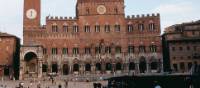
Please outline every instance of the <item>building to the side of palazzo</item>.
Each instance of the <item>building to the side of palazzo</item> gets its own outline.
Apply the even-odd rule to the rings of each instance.
[[[6,79],[11,78],[9,77],[14,77],[15,75],[15,78],[18,78],[19,74],[18,75],[19,71],[19,56],[20,42],[19,38],[13,35],[5,33],[0,32],[0,77]]]
[[[164,64],[164,68],[166,68],[166,71],[171,69],[173,72],[178,73],[190,73],[194,71],[194,67],[198,66],[200,63],[200,21],[194,21],[196,22],[191,22],[179,24],[173,25],[165,29],[165,33],[163,35],[163,48],[165,49],[163,52],[164,60],[166,64]]]
[[[46,25],[42,26],[40,24],[41,8],[40,4],[40,0],[24,0],[24,12],[23,37],[24,43],[21,48],[20,61],[21,61],[20,68],[20,79],[40,77],[45,77],[49,75],[54,74],[64,77],[64,76],[68,76],[72,77],[74,75],[82,77],[88,75],[98,77],[99,75],[104,76],[111,75],[120,75],[129,73],[134,74],[141,74],[158,73],[162,71],[162,49],[160,31],[160,15],[158,14],[129,16],[125,17],[125,9],[124,0],[77,0],[76,7],[76,17],[56,17],[46,16]],[[67,6],[62,8],[68,8]]]

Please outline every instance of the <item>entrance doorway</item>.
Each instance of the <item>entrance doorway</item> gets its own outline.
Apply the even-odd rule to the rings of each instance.
[[[54,73],[58,73],[58,65],[56,64],[52,64],[52,72]]]
[[[68,75],[69,73],[69,69],[67,64],[64,64],[63,67],[63,75]]]
[[[140,73],[145,73],[146,69],[147,69],[146,66],[146,62],[145,57],[141,57],[140,60],[139,65]]]
[[[25,53],[24,61],[26,62],[25,65],[26,63],[26,68],[25,69],[27,74],[31,73],[34,74],[32,73],[37,73],[37,67],[38,63],[37,60],[38,62],[37,55],[35,54],[36,53],[30,52],[26,54]]]

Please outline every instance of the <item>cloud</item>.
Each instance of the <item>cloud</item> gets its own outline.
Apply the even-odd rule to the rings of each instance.
[[[178,3],[174,3],[168,4],[170,3],[166,4],[162,4],[157,7],[151,11],[154,12],[158,12],[164,14],[172,15],[175,14],[179,14],[190,13],[194,11],[195,11],[195,7],[193,7],[192,3],[188,2],[182,2]]]

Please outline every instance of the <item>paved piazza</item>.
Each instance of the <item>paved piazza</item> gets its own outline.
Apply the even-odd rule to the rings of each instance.
[[[1,79],[0,84],[0,88],[14,88],[19,87],[19,83],[22,82],[24,83],[24,88],[39,88],[39,87],[36,86],[41,85],[41,86],[40,88],[59,88],[58,85],[60,84],[63,86],[60,88],[93,88],[93,83],[96,83],[94,82],[76,82],[70,81],[68,82],[68,86],[65,85],[67,84],[63,81],[56,80],[52,85],[52,82],[50,81],[36,81],[31,83],[31,81],[2,81]],[[99,81],[97,82],[103,84],[101,85],[105,85],[108,83],[105,81]]]

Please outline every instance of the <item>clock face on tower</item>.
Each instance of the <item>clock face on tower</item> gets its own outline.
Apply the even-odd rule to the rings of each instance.
[[[106,7],[103,5],[99,5],[97,8],[97,12],[100,14],[105,14],[106,12]]]
[[[37,16],[37,11],[34,9],[29,9],[28,11],[27,9],[26,16],[28,19],[35,19]]]

